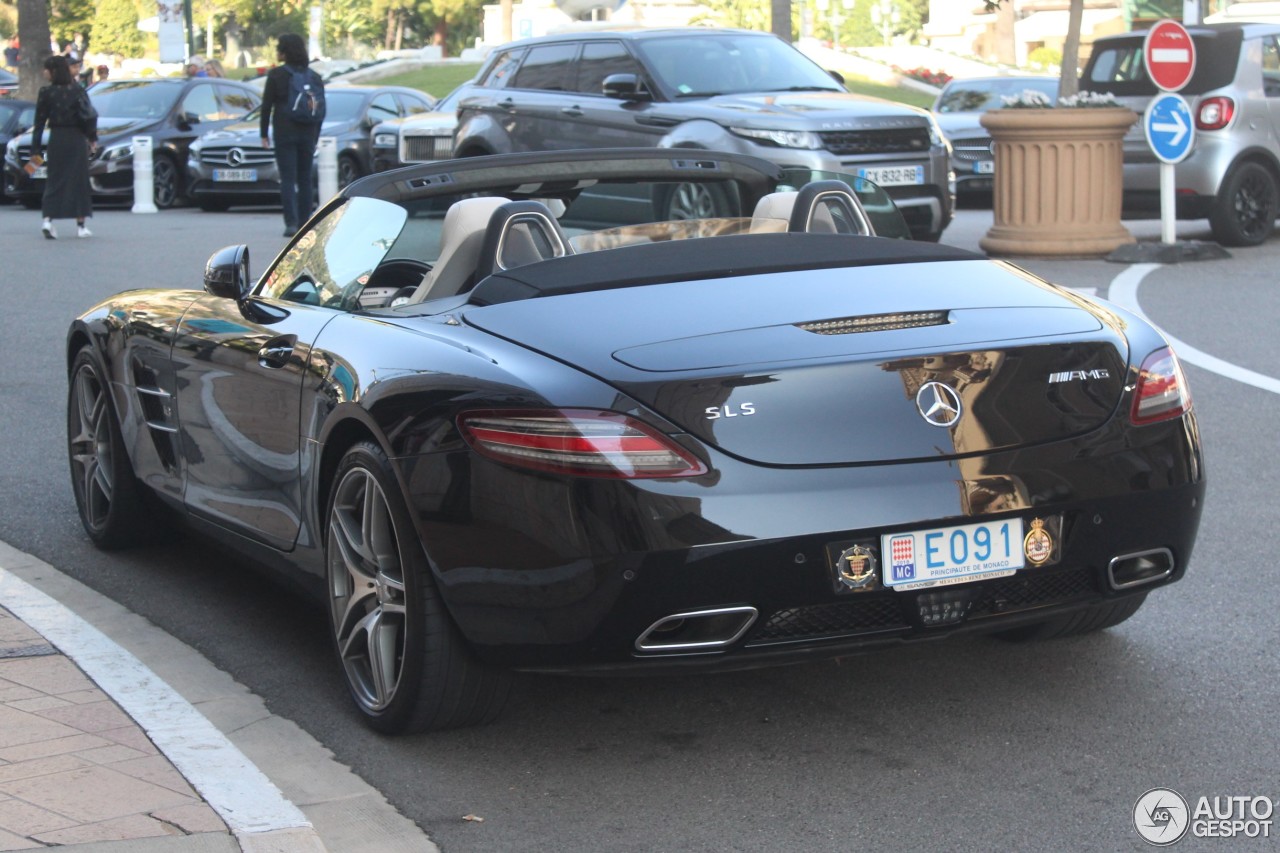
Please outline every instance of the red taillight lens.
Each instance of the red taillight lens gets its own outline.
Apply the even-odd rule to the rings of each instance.
[[[1229,125],[1234,117],[1235,105],[1231,98],[1223,96],[1216,96],[1202,100],[1197,111],[1196,122],[1197,128],[1201,130],[1219,130]]]
[[[487,410],[466,412],[458,416],[458,425],[467,442],[482,455],[515,465],[570,475],[627,479],[694,476],[706,472],[705,466],[686,449],[642,422],[618,413],[590,410]]]
[[[1178,359],[1170,348],[1166,347],[1149,354],[1140,368],[1131,415],[1132,422],[1138,426],[1178,417],[1191,409],[1191,400],[1189,390]]]

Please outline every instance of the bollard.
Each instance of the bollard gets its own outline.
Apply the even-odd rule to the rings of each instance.
[[[132,140],[132,152],[134,183],[134,201],[132,213],[158,213],[154,201],[152,138],[148,136],[134,136]]]
[[[321,206],[338,192],[337,157],[337,137],[320,137],[317,146],[318,191],[319,197],[317,201]]]

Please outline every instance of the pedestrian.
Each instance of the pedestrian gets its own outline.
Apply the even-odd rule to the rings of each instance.
[[[312,208],[312,169],[315,151],[325,113],[324,85],[319,75],[310,67],[306,43],[298,34],[287,33],[280,36],[277,43],[277,59],[281,64],[268,72],[264,87],[260,116],[261,147],[270,149],[274,137],[274,153],[280,177],[285,236],[292,236],[310,215]]]
[[[190,78],[200,77],[201,78],[209,76],[206,70],[206,60],[203,56],[196,54],[188,58],[186,65],[186,76]]]
[[[109,65],[101,64],[96,67],[96,78],[95,82],[99,83],[108,80],[110,72]]]
[[[70,56],[67,56],[67,62],[68,68],[73,80],[79,85],[86,88],[92,81],[92,73],[83,71],[83,63],[81,59]]]
[[[65,56],[55,55],[44,60],[43,73],[50,83],[38,91],[32,136],[32,160],[41,155],[43,134],[47,124],[49,131],[46,165],[47,172],[42,205],[42,232],[47,239],[57,239],[53,219],[74,218],[77,224],[77,236],[83,238],[92,236],[86,221],[92,214],[89,169],[89,159],[97,147],[97,116],[86,92],[73,79]]]
[[[209,58],[205,60],[205,67],[206,77],[225,78],[226,74],[220,61],[214,58]]]
[[[20,39],[15,36],[10,38],[8,44],[4,50],[4,61],[6,66],[16,71],[20,58]]]

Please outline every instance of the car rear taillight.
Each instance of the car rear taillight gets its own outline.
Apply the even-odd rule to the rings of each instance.
[[[1152,353],[1144,360],[1140,369],[1130,418],[1135,425],[1148,424],[1177,417],[1190,410],[1191,402],[1189,390],[1179,362],[1171,348],[1165,347]]]
[[[1215,96],[1204,99],[1200,102],[1196,117],[1196,127],[1200,130],[1221,130],[1230,124],[1234,116],[1235,110],[1235,103],[1231,98],[1224,96]]]
[[[575,409],[571,410],[491,410],[466,412],[458,416],[458,425],[464,437],[475,450],[485,456],[519,466],[569,475],[628,479],[695,476],[706,472],[706,468],[699,459],[671,439],[636,419],[614,412]]]

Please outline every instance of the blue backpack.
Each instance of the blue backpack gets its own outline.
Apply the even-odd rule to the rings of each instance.
[[[310,68],[300,70],[285,66],[290,75],[290,81],[287,99],[280,112],[284,117],[301,124],[320,124],[325,116],[325,108],[324,85],[318,74]]]

